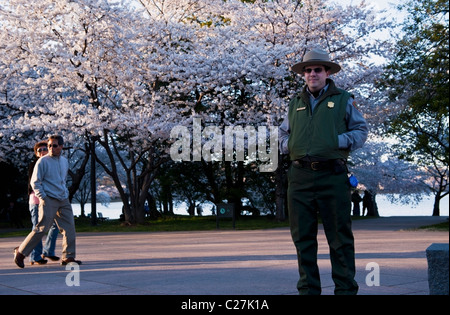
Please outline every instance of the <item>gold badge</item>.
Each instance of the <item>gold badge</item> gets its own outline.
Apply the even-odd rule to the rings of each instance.
[[[328,102],[328,107],[330,108],[334,108],[334,102]]]

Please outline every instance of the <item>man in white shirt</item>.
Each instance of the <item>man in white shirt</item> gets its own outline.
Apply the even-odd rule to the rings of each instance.
[[[41,240],[55,221],[63,235],[63,239],[62,266],[73,262],[81,265],[81,261],[75,260],[75,244],[76,236],[74,219],[68,191],[66,184],[66,180],[68,171],[68,161],[65,157],[61,155],[63,149],[64,141],[61,136],[55,135],[49,137],[48,142],[49,154],[39,159],[35,166],[30,182],[30,184],[36,196],[40,199],[39,210],[39,221],[35,227],[19,247],[15,248],[14,260],[18,267],[24,268],[24,258],[29,255],[34,248]]]

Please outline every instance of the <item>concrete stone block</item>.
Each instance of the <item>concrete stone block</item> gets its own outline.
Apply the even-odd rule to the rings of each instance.
[[[426,253],[428,265],[428,279],[429,285],[430,295],[449,295],[449,243],[433,243],[426,249]]]

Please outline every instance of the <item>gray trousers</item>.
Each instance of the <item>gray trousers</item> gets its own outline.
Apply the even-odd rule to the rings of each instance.
[[[39,215],[38,222],[33,230],[29,234],[20,246],[18,251],[25,256],[28,256],[36,246],[48,232],[54,221],[56,223],[63,236],[62,251],[62,260],[70,257],[75,258],[76,237],[74,217],[71,205],[69,199],[60,200],[53,198],[47,196],[44,200],[40,200],[39,209]]]

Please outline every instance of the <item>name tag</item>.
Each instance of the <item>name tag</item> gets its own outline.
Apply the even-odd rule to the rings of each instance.
[[[306,110],[306,107],[299,107],[301,108],[297,108],[297,112],[298,111]]]

